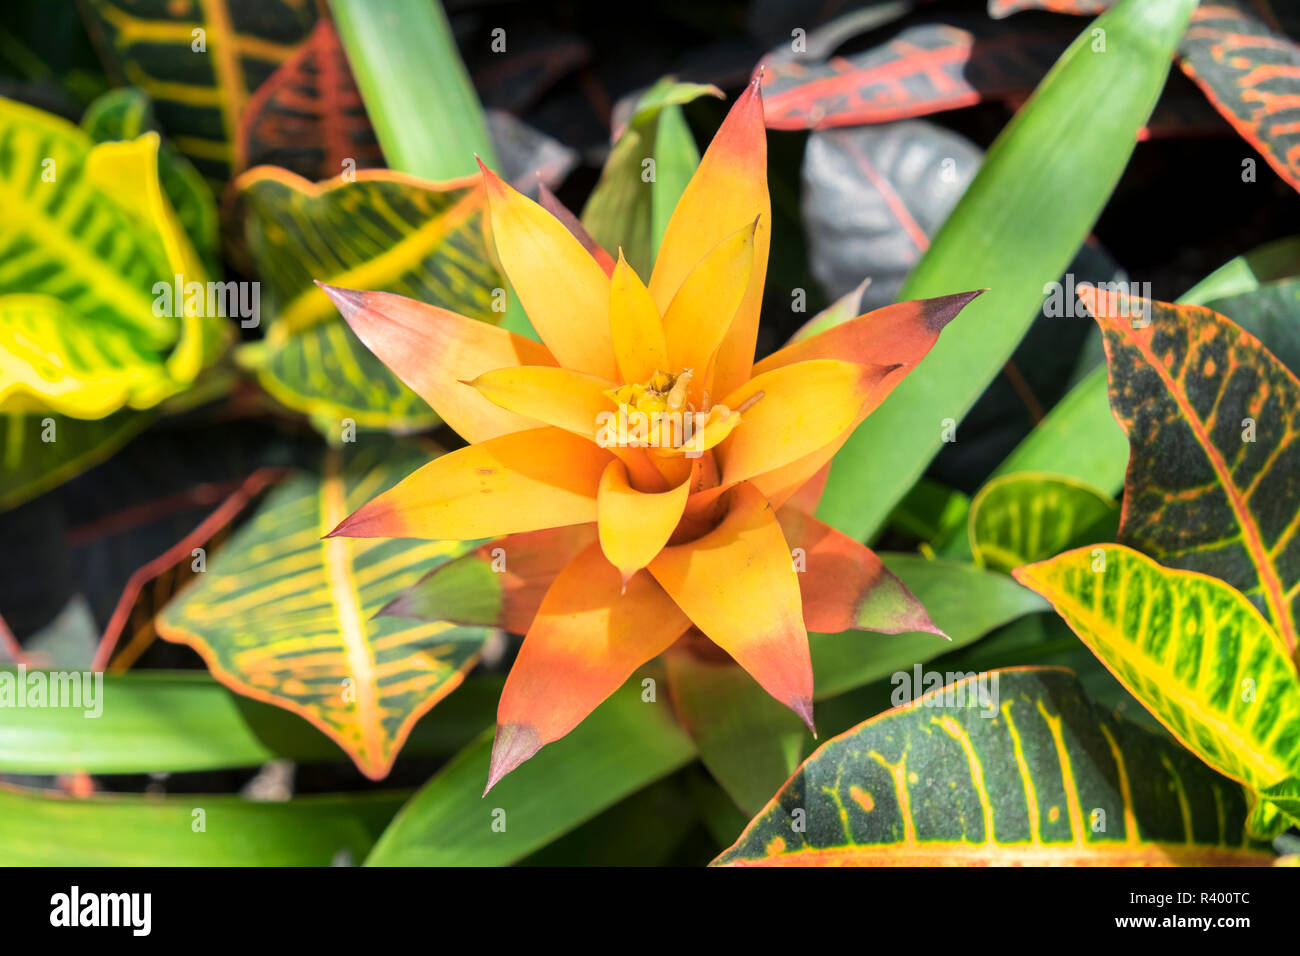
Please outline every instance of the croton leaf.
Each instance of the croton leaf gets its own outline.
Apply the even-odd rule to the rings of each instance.
[[[152,411],[140,412],[124,410],[101,419],[87,420],[49,413],[5,413],[0,419],[0,511],[14,507],[45,492],[104,460],[146,427],[155,416]]]
[[[1105,11],[1112,5],[1112,0],[989,0],[988,11],[991,18],[1000,19],[1019,11],[1036,9],[1081,15],[1096,15]]]
[[[1245,836],[1246,800],[1241,788],[1211,772],[1183,749],[1091,704],[1070,671],[1053,667],[999,670],[961,679],[869,720],[824,744],[807,760],[714,865],[1125,865],[1268,865],[1274,857],[1252,845]]]
[[[1297,620],[1300,615],[1300,382],[1252,336],[1209,308],[1138,300],[1089,288],[1079,294],[1104,331],[1111,408],[1129,438],[1130,451],[1119,540],[1173,567],[1197,570],[1228,582],[1256,602],[1293,652],[1297,645]]]
[[[1018,568],[1014,577],[1050,599],[1057,611],[1122,684],[1185,745],[1213,768],[1258,790],[1275,784],[1300,770],[1300,682],[1283,643],[1250,601],[1220,580],[1197,572],[1166,568],[1142,554],[1119,544],[1075,549],[1047,561]]]
[[[989,99],[1027,96],[1075,36],[1069,24],[1038,23],[1031,29],[1009,31],[991,26],[987,20],[963,18],[950,23],[907,26],[888,42],[860,53],[814,62],[782,52],[763,61],[763,88],[766,125],[774,130],[815,129],[887,122],[971,105]]]
[[[1202,4],[1192,15],[1191,23],[1180,44],[1178,61],[1184,73],[1199,86],[1210,102],[1245,140],[1252,144],[1283,179],[1300,190],[1300,105],[1300,45],[1294,39],[1300,31],[1300,15],[1294,5],[1268,0],[1217,0]],[[1023,9],[1047,9],[1059,12],[1092,15],[1112,7],[1112,0],[990,0],[989,15],[998,18]]]
[[[311,180],[327,179],[345,172],[349,160],[353,169],[383,167],[384,160],[336,31],[330,20],[319,21],[301,47],[258,88],[241,114],[236,145],[236,165],[240,169],[263,164],[278,165]]]
[[[706,94],[722,97],[717,87],[664,78],[641,95],[616,139],[599,180],[583,210],[580,220],[598,244],[613,256],[621,248],[628,262],[640,276],[649,277],[653,256],[670,214],[699,160],[698,151],[680,115],[680,106]]]
[[[211,189],[193,165],[165,139],[159,147],[158,166],[160,184],[209,274],[215,276],[221,274],[218,258],[219,228],[216,206]],[[144,92],[131,86],[109,91],[96,99],[83,115],[81,126],[95,142],[135,139],[146,132],[163,132],[154,115],[152,105]]]
[[[385,777],[415,721],[457,686],[477,659],[488,632],[484,629],[456,627],[446,621],[413,623],[392,617],[377,618],[374,613],[438,562],[453,557],[466,546],[458,542],[322,538],[348,514],[428,460],[425,452],[378,434],[327,452],[319,472],[300,476],[273,490],[252,520],[240,528],[199,577],[166,608],[156,624],[162,638],[194,646],[214,676],[238,693],[297,712],[335,740],[371,779]]]
[[[235,180],[247,212],[246,227],[250,247],[263,281],[271,322],[264,341],[244,353],[266,389],[284,404],[310,414],[336,432],[340,418],[351,418],[364,427],[405,429],[431,426],[438,421],[431,408],[404,385],[355,336],[316,282],[397,293],[474,318],[496,321],[495,299],[504,307],[504,295],[493,292],[504,285],[485,235],[484,196],[476,177],[435,184],[386,170],[361,171],[352,182],[341,177],[318,185],[275,167],[258,167]]]
[[[9,257],[0,280],[0,296],[8,300],[0,326],[0,359],[5,375],[0,409],[19,411],[46,409],[83,418],[99,418],[123,407],[148,408],[187,386],[221,348],[225,327],[222,319],[201,316],[197,307],[160,308],[156,285],[163,282],[169,293],[178,275],[187,281],[204,279],[203,268],[159,185],[157,134],[150,132],[132,141],[93,144],[82,131],[58,117],[0,98],[0,134],[9,145],[0,157],[0,198],[7,212],[0,234]]]
[[[1264,283],[1255,289],[1211,300],[1206,303],[1207,307],[1230,318],[1248,332],[1255,336],[1294,374],[1300,377],[1300,278],[1293,274],[1288,277]],[[1290,267],[1300,273],[1300,261]]]
[[[1200,86],[1210,101],[1248,142],[1255,147],[1283,179],[1300,190],[1300,47],[1293,38],[1300,23],[1295,5],[1259,0],[1218,0],[1200,5],[1180,45],[1179,63],[1184,72]]]
[[[1118,519],[1117,505],[1109,496],[1081,482],[1062,476],[1038,472],[1022,472],[994,479],[985,485],[972,502],[968,522],[972,552],[978,562],[1005,572],[1026,563],[1045,559],[1086,541],[1109,540],[1113,535],[1113,528],[1103,532],[1103,526]]]
[[[232,173],[238,121],[251,95],[295,50],[317,20],[317,5],[291,0],[95,0],[85,4],[87,26],[114,62],[120,79],[143,90],[155,104],[159,119],[175,144],[218,190]]]

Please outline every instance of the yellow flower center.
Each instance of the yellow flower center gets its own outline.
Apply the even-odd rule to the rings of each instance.
[[[646,383],[624,385],[604,393],[618,405],[627,405],[629,409],[648,414],[689,410],[686,399],[693,369],[686,369],[679,373],[656,371]]]

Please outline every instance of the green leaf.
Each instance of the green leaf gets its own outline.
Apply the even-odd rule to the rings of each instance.
[[[0,391],[0,409],[21,412],[46,409],[83,418],[101,418],[125,406],[147,409],[188,385],[220,347],[221,321],[158,307],[155,283],[172,284],[175,274],[201,280],[201,269],[157,183],[157,135],[151,133],[129,143],[93,144],[81,130],[57,117],[0,97],[0,136],[9,146],[0,153],[0,200],[7,214],[1,231],[10,254],[0,275],[0,297],[6,304],[0,319],[0,366],[5,372]]]
[[[832,469],[819,515],[850,535],[864,540],[877,531],[941,446],[943,419],[961,419],[1008,358],[1040,307],[1045,284],[1058,280],[1088,234],[1119,179],[1166,79],[1172,55],[1196,0],[1124,0],[1082,32],[992,146],[979,173],[902,288],[900,300],[924,298],[972,288],[989,287],[945,333],[916,373],[908,377],[850,438]],[[1106,52],[1093,51],[1095,30],[1104,30]]]
[[[881,557],[888,569],[897,575],[926,608],[937,625],[952,638],[950,642],[930,632],[894,635],[848,632],[836,634],[809,634],[817,699],[823,699],[870,682],[975,641],[993,629],[1023,615],[1045,609],[1045,603],[1034,594],[1003,575],[960,562],[926,559],[914,555],[881,553]]]
[[[310,796],[283,802],[255,802],[231,795],[196,794],[172,796],[103,796],[83,800],[0,785],[0,866],[327,866],[343,851],[354,861],[362,859],[407,794],[403,792]]]
[[[374,614],[436,564],[462,553],[469,545],[460,542],[325,537],[344,517],[428,460],[419,450],[378,434],[327,452],[320,472],[303,475],[274,490],[251,520],[240,528],[197,578],[156,620],[160,636],[195,648],[216,678],[239,693],[284,707],[306,718],[339,744],[369,778],[385,777],[416,720],[456,687],[476,661],[488,630],[453,626],[444,621],[414,622]]]
[[[383,170],[362,171],[352,183],[337,179],[318,186],[276,167],[258,167],[236,180],[245,210],[248,241],[263,282],[271,322],[264,342],[242,353],[244,360],[255,366],[262,385],[283,404],[311,415],[327,434],[337,434],[343,419],[350,418],[363,427],[407,430],[430,427],[439,421],[431,408],[402,383],[359,341],[316,282],[396,293],[486,321],[499,321],[501,313],[493,311],[494,291],[504,285],[486,238],[484,196],[474,180],[435,184]]]
[[[1112,409],[1130,439],[1130,455],[1125,484],[1125,507],[1118,540],[1169,565],[1211,574],[1245,593],[1264,613],[1294,654],[1300,641],[1300,403],[1300,381],[1257,342],[1228,319],[1206,308],[1130,299],[1121,294],[1084,297],[1104,333]]]
[[[238,122],[251,94],[293,53],[317,19],[317,5],[280,0],[206,0],[202,3],[138,3],[131,0],[88,0],[86,21],[97,45],[113,62],[120,79],[143,90],[153,103],[159,120],[173,142],[218,191],[232,172]]]
[[[1090,704],[1070,671],[1044,668],[1003,670],[958,681],[865,722],[821,746],[714,865],[1082,865],[1271,864],[1273,854],[1250,845],[1245,837],[1246,800],[1241,788],[1215,775],[1182,749]],[[976,694],[976,679],[984,692],[996,689],[994,718]]]
[[[714,86],[677,82],[670,77],[660,80],[639,98],[628,123],[614,145],[597,184],[583,210],[580,220],[597,243],[616,257],[620,247],[628,263],[641,276],[648,280],[659,241],[671,214],[700,158],[679,106],[703,95],[723,95]],[[647,160],[653,163],[654,177],[647,181]]]
[[[1091,487],[1062,476],[1038,472],[1014,474],[995,479],[986,484],[975,497],[969,515],[969,536],[976,561],[1005,572],[1019,565],[1048,558],[1087,541],[1110,540],[1118,523],[1118,508],[1114,500]]]
[[[94,774],[184,772],[256,766],[278,757],[303,762],[343,760],[345,756],[335,743],[301,718],[281,708],[239,696],[201,671],[145,671],[103,675],[102,700],[107,702],[98,718],[88,720],[79,707],[0,708],[0,773],[55,774],[79,770]],[[445,756],[456,752],[484,729],[491,726],[502,683],[499,679],[471,678],[438,707],[437,714],[417,724],[403,752],[424,756]]]
[[[672,718],[666,696],[660,689],[656,701],[643,702],[642,675],[637,675],[564,738],[548,746],[497,784],[488,800],[480,799],[487,776],[493,732],[489,731],[464,750],[421,789],[400,812],[378,842],[365,864],[383,866],[507,865],[516,862],[648,784],[684,766],[695,755],[691,742]]]
[[[1300,277],[1292,277],[1263,284],[1256,289],[1211,300],[1206,306],[1215,312],[1228,317],[1263,343],[1275,357],[1293,373],[1300,376]],[[1300,262],[1294,266],[1300,270]]]
[[[1114,674],[1184,745],[1217,770],[1258,790],[1270,786],[1300,770],[1300,681],[1281,640],[1247,598],[1214,577],[1163,567],[1144,555],[1120,545],[1072,550],[1050,560],[1017,569],[1014,576],[1049,599],[1078,636]]]
[[[476,173],[475,155],[491,168],[498,166],[481,106],[461,58],[441,4],[432,0],[388,0],[379,16],[370,0],[331,0],[330,7],[354,76],[389,168],[431,180],[444,180]]]
[[[1111,495],[1122,487],[1129,443],[1111,415],[1107,390],[1107,375],[1104,365],[1097,366],[1065,396],[994,472],[994,477],[1022,471],[1050,471],[1070,476]],[[1224,264],[1179,298],[1182,303],[1206,305],[1215,300],[1243,295],[1261,288],[1264,283],[1300,273],[1300,237],[1292,237],[1270,243]],[[1231,316],[1230,311],[1215,309]]]
[[[0,415],[0,512],[14,507],[55,487],[106,459],[147,426],[154,416],[152,412],[136,412],[127,410],[96,420],[85,420],[45,413]]]
[[[961,492],[929,479],[922,478],[904,497],[890,514],[889,520],[891,527],[927,542],[944,536],[966,523],[971,504],[970,498]]]
[[[798,766],[808,732],[801,719],[762,689],[746,671],[726,656],[708,659],[689,648],[672,649],[666,659],[674,707],[679,721],[695,741],[703,764],[746,815],[753,815]]]
[[[217,208],[211,189],[197,170],[170,142],[164,140],[159,149],[158,162],[160,184],[176,213],[178,220],[193,244],[209,275],[220,276],[219,245],[220,241]],[[96,99],[82,117],[81,128],[96,142],[132,140],[147,132],[163,133],[147,95],[138,89],[127,87],[109,91]]]

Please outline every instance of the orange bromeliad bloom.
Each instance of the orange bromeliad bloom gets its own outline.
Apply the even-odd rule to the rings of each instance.
[[[753,363],[769,245],[770,221],[762,99],[755,83],[734,105],[674,210],[647,285],[621,258],[616,262],[484,167],[482,175],[498,257],[544,345],[475,320],[395,295],[325,288],[360,339],[470,444],[434,460],[348,517],[333,535],[453,539],[499,538],[506,554],[547,551],[545,578],[517,591],[505,620],[527,633],[500,700],[489,785],[575,726],[640,667],[695,629],[721,648],[812,728],[813,682],[807,630],[938,631],[915,598],[870,550],[810,516],[831,458],[861,421],[927,353],[943,327],[976,293],[890,306],[803,339]]]

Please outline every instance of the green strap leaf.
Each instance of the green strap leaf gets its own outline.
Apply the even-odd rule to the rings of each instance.
[[[714,865],[936,865],[965,864],[1090,865],[1161,864],[1268,865],[1273,855],[1250,844],[1245,834],[1246,801],[1241,788],[1215,775],[1182,749],[1090,704],[1069,670],[1030,667],[972,675],[869,720],[821,746]]]
[[[428,460],[422,452],[378,434],[327,452],[320,472],[301,476],[274,490],[255,516],[239,529],[198,578],[156,620],[161,637],[195,647],[215,677],[237,692],[299,713],[340,745],[369,778],[385,777],[416,720],[461,683],[464,673],[476,662],[488,630],[375,616],[376,612],[438,563],[464,552],[467,543],[386,539],[323,538],[346,516]]]
[[[0,786],[0,866],[327,866],[341,853],[354,862],[363,858],[407,794],[397,791],[352,795],[310,796],[283,802],[255,802],[229,795],[119,796],[80,799]]]
[[[96,719],[86,719],[83,709],[71,707],[0,707],[0,773],[57,774],[80,770],[94,774],[128,774],[214,770],[255,766],[279,758],[304,762],[337,761],[345,757],[335,743],[300,717],[280,708],[241,696],[202,672],[146,670],[103,675],[102,701],[109,701]],[[418,722],[402,752],[424,756],[449,756],[491,725],[503,681],[495,678],[471,678],[439,706],[435,717]]]
[[[809,634],[817,699],[825,699],[925,661],[975,641],[992,630],[1023,615],[1046,609],[1046,605],[1039,597],[1005,576],[964,562],[929,560],[916,555],[881,553],[885,566],[900,578],[951,640],[927,632],[895,635],[849,632],[834,634]]]
[[[650,783],[686,765],[695,753],[690,740],[673,719],[659,672],[644,669],[565,737],[545,748],[495,786],[488,800],[480,798],[487,775],[493,732],[489,731],[459,754],[411,799],[381,837],[365,864],[380,866],[508,865],[519,860]],[[647,677],[657,683],[644,686]]]
[[[370,0],[331,0],[330,8],[368,114],[390,168],[431,180],[443,180],[476,173],[475,156],[494,169],[499,169],[482,107],[463,63],[441,3],[424,0],[387,0],[382,16],[377,16]]]
[[[247,213],[246,228],[251,251],[263,280],[271,322],[265,342],[243,354],[257,368],[259,380],[280,402],[313,416],[330,432],[336,432],[341,419],[350,418],[363,427],[409,430],[433,426],[439,420],[426,403],[407,388],[354,335],[315,281],[345,287],[396,293],[486,321],[499,322],[504,305],[503,282],[485,235],[484,196],[475,179],[433,184],[385,170],[362,171],[353,182],[341,178],[317,185],[276,167],[258,167],[236,180]]]
[[[699,161],[699,154],[679,106],[703,95],[722,96],[714,86],[677,82],[670,77],[662,79],[640,96],[626,125],[613,147],[598,182],[582,212],[581,221],[598,244],[615,257],[621,247],[627,261],[639,275],[648,279],[659,242],[671,213]]]
[[[1006,572],[1022,564],[1045,559],[1086,541],[1107,540],[1113,536],[1113,525],[1118,525],[1118,507],[1114,500],[1091,487],[1063,476],[1040,473],[1020,473],[994,479],[985,485],[973,500],[969,516],[969,536],[976,562]]]
[[[1199,573],[1162,567],[1146,556],[1119,544],[1073,550],[1050,560],[1016,569],[1015,577],[1048,598],[1078,636],[1132,693],[1188,748],[1215,769],[1256,789],[1266,788],[1300,771],[1300,682],[1283,642],[1249,601],[1222,581]]]
[[[1059,278],[1088,234],[1119,179],[1165,81],[1172,54],[1196,4],[1195,0],[1124,0],[1081,33],[993,145],[979,173],[902,288],[900,300],[924,298],[970,288],[991,287],[944,334],[916,374],[909,376],[855,433],[834,461],[819,516],[853,536],[864,540],[878,530],[942,444],[943,420],[959,420],[1003,365],[1039,309],[1045,285]],[[1104,31],[1105,52],[1093,49],[1097,30]]]
[[[665,658],[677,718],[694,740],[702,761],[721,786],[747,815],[753,815],[799,764],[808,732],[801,719],[762,689],[746,671],[730,659],[687,648],[673,648]]]

